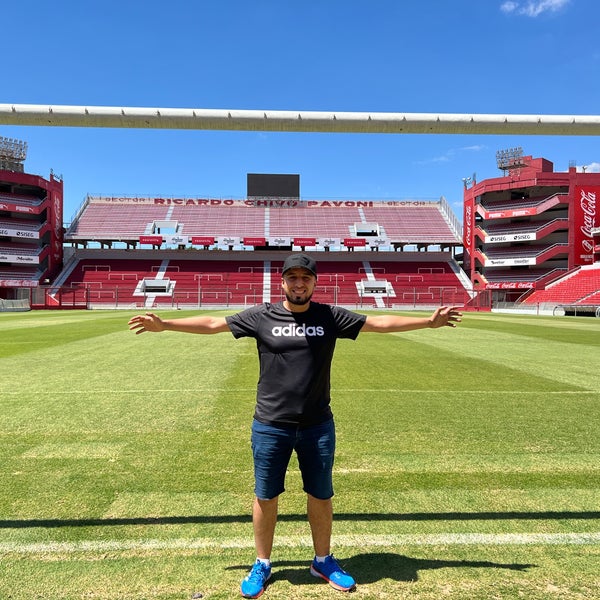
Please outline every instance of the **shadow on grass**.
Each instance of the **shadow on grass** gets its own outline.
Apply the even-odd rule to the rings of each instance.
[[[600,511],[550,511],[528,512],[509,511],[507,512],[462,512],[422,513],[337,513],[334,517],[334,521],[375,522],[443,521],[541,520],[591,520],[600,519]],[[69,519],[58,519],[48,518],[0,520],[0,529],[78,527],[150,525],[207,524],[251,523],[251,514],[243,515],[212,515],[148,517],[87,518]],[[306,521],[306,514],[282,514],[277,517],[280,522]]]
[[[449,568],[458,569],[471,568],[502,569],[523,572],[538,565],[533,564],[507,563],[499,563],[488,561],[450,560],[419,559],[389,552],[381,553],[376,553],[360,554],[339,561],[340,565],[356,579],[358,585],[374,583],[387,579],[399,582],[415,582],[419,580],[419,571]],[[273,575],[271,583],[275,583],[279,580],[286,580],[295,585],[305,585],[324,582],[309,575],[309,561],[278,561],[273,564]],[[248,570],[248,566],[237,565],[226,568],[230,570],[238,569],[244,572]]]

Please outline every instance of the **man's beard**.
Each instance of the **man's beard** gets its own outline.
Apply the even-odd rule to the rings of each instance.
[[[298,306],[303,306],[309,303],[312,297],[312,293],[302,297],[294,296],[289,292],[286,291],[285,293],[287,301],[291,304]]]

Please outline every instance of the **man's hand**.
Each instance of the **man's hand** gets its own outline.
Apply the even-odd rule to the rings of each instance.
[[[458,307],[449,307],[443,306],[435,310],[435,311],[429,320],[429,328],[437,328],[445,326],[456,327],[457,323],[461,322],[462,313],[458,311]]]
[[[146,331],[153,332],[160,332],[165,330],[165,325],[160,317],[153,313],[147,313],[144,315],[139,315],[132,317],[128,323],[130,330],[135,331],[136,335],[140,334]]]

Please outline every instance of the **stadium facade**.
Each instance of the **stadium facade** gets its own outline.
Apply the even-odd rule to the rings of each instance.
[[[553,163],[546,159],[524,156],[520,148],[497,153],[497,165],[504,175],[479,182],[465,182],[463,224],[464,266],[475,289],[493,290],[493,302],[585,306],[594,307],[600,304],[599,219],[600,173],[588,173],[571,166],[567,172],[554,172]]]
[[[26,143],[8,138],[0,138],[0,299],[26,299],[29,295],[28,289],[53,280],[57,277],[63,266],[64,247],[63,208],[63,181],[51,173],[48,179],[23,172],[27,149]]]
[[[105,308],[243,306],[281,298],[280,271],[286,253],[301,250],[315,255],[321,265],[317,293],[320,300],[353,307],[420,308],[452,304],[483,310],[501,302],[572,304],[591,307],[599,304],[600,249],[596,199],[600,191],[600,173],[554,172],[551,161],[522,156],[522,150],[499,153],[498,164],[504,176],[479,182],[465,180],[463,224],[455,217],[447,201],[301,199],[299,192],[299,176],[252,177],[252,193],[245,198],[153,197],[88,196],[67,227],[63,229],[63,182],[51,173],[48,179],[25,173],[23,143],[2,138],[0,162],[0,304],[48,308]],[[268,192],[284,182],[291,195]]]

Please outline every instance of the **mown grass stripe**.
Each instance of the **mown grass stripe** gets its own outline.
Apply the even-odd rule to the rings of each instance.
[[[343,535],[335,537],[334,542],[337,546],[357,547],[368,547],[460,545],[481,545],[488,546],[511,545],[535,545],[539,546],[562,545],[600,545],[600,532],[588,533],[526,533],[504,534],[465,533],[375,535]],[[84,540],[76,542],[48,542],[30,543],[8,542],[0,543],[0,554],[68,554],[85,552],[160,551],[206,549],[212,548],[231,549],[253,548],[252,539],[224,539],[218,542],[213,539],[180,539],[98,540]],[[313,544],[308,537],[276,537],[276,545],[288,547],[309,547]]]

